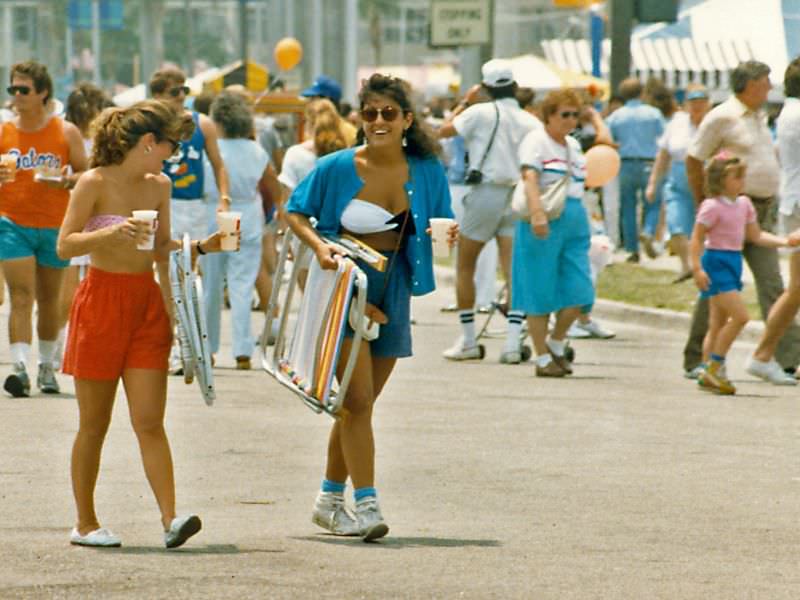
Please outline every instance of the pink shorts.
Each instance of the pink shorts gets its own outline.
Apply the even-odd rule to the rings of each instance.
[[[82,281],[77,291],[71,308],[69,330],[64,359],[63,372],[80,379],[99,380],[117,380],[125,370],[132,368],[161,370],[166,371],[172,342],[172,330],[160,288],[151,273],[112,273],[90,267],[87,277]]]

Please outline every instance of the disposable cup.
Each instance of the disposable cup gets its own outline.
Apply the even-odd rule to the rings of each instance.
[[[238,243],[236,233],[240,230],[241,212],[232,211],[217,212],[217,221],[220,232],[225,234],[221,240],[221,250],[226,251],[236,251]]]
[[[450,247],[448,243],[448,233],[455,221],[450,218],[430,218],[431,235],[433,246],[433,253],[435,257],[443,258],[450,256]]]
[[[154,249],[155,229],[156,220],[158,216],[158,211],[154,210],[134,210],[132,213],[133,218],[142,221],[147,221],[150,223],[151,233],[145,238],[137,244],[137,249],[142,250],[150,250]]]
[[[15,181],[16,173],[17,159],[15,155],[11,154],[0,154],[0,162],[5,166],[11,170],[10,176],[4,181],[11,182]]]

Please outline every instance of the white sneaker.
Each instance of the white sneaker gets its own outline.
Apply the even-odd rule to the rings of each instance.
[[[371,496],[361,500],[356,503],[356,515],[358,523],[359,533],[362,537],[364,542],[368,542],[385,536],[388,532],[389,528],[384,521],[376,497]]]
[[[702,363],[692,369],[684,371],[684,378],[692,380],[697,380],[701,374],[704,370],[704,366]]]
[[[452,347],[443,352],[443,357],[449,360],[458,361],[476,359],[481,360],[485,354],[485,349],[483,345],[477,344],[466,348],[463,344],[463,338],[460,337]]]
[[[170,529],[164,533],[164,539],[166,548],[176,548],[182,545],[191,537],[200,531],[202,527],[202,523],[199,517],[195,515],[188,515],[175,517],[170,524]]]
[[[522,355],[521,351],[517,350],[505,350],[501,352],[499,360],[500,364],[520,364],[522,361]]]
[[[615,332],[604,329],[601,325],[592,319],[585,323],[580,321],[576,321],[572,324],[579,329],[589,334],[588,337],[600,339],[610,339],[616,336]]]
[[[797,379],[783,371],[780,365],[773,359],[767,362],[758,360],[751,356],[746,362],[745,367],[747,373],[776,385],[794,386],[798,384]]]
[[[38,388],[44,393],[52,394],[56,394],[60,393],[60,388],[55,376],[54,367],[52,363],[41,363],[38,368],[37,383]]]
[[[327,492],[320,491],[317,496],[311,518],[312,522],[336,535],[345,536],[359,536],[359,527],[355,518],[346,507],[343,493]]]
[[[584,328],[578,326],[579,321],[574,321],[570,326],[567,333],[567,337],[572,339],[576,339],[591,338],[592,334]]]
[[[121,546],[121,540],[109,530],[104,528],[100,528],[90,532],[84,536],[80,534],[77,528],[73,528],[70,537],[70,544],[77,545],[95,547],[117,547]]]

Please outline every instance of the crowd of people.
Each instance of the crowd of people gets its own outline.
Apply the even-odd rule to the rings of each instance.
[[[212,357],[220,352],[221,314],[226,297],[231,310],[232,357],[238,369],[250,369],[255,347],[251,311],[268,308],[280,234],[289,227],[324,269],[336,268],[338,248],[321,237],[347,233],[386,257],[385,272],[359,260],[368,281],[368,318],[381,327],[360,346],[342,411],[331,428],[323,480],[313,508],[312,522],[333,533],[373,540],[388,534],[376,493],[373,408],[400,358],[412,355],[411,298],[435,289],[429,219],[457,217],[447,236],[455,251],[457,340],[442,352],[447,361],[482,360],[486,355],[476,330],[476,313],[488,304],[506,316],[506,340],[498,361],[512,366],[526,362],[525,339],[530,335],[535,376],[561,378],[574,373],[568,337],[614,337],[592,318],[597,271],[589,260],[595,231],[586,207],[587,152],[595,145],[614,145],[622,161],[619,176],[601,191],[606,229],[634,263],[658,254],[666,238],[680,264],[675,283],[693,280],[699,293],[684,354],[685,376],[697,379],[700,388],[727,395],[736,391],[726,372],[726,354],[749,317],[740,296],[743,257],[753,272],[766,329],[746,371],[777,385],[795,385],[800,353],[794,319],[800,305],[800,254],[792,250],[789,286],[784,291],[776,248],[800,246],[796,148],[800,138],[800,59],[791,63],[785,74],[786,105],[777,122],[774,142],[763,109],[770,87],[768,66],[754,61],[740,64],[731,74],[732,97],[712,109],[708,90],[697,83],[686,87],[681,108],[664,84],[626,79],[601,113],[593,98],[573,89],[552,90],[538,103],[534,90],[519,87],[507,62],[495,58],[482,66],[482,81],[456,102],[434,101],[419,111],[416,92],[403,79],[377,74],[363,81],[356,109],[343,103],[339,83],[321,75],[305,91],[304,130],[291,141],[274,118],[255,113],[253,96],[240,86],[190,99],[185,74],[176,68],[159,69],[149,80],[152,99],[117,109],[100,88],[82,83],[67,98],[65,116],[54,111],[52,82],[44,66],[31,60],[11,67],[9,88],[13,111],[0,130],[0,262],[10,298],[9,341],[13,364],[3,389],[13,397],[29,397],[34,302],[39,355],[36,385],[42,393],[59,393],[57,368],[74,377],[80,417],[72,455],[72,482],[78,516],[71,543],[99,547],[120,545],[120,538],[99,524],[93,503],[102,447],[119,381],[123,383],[147,478],[158,503],[166,548],[179,546],[202,528],[198,515],[176,515],[172,460],[164,425],[168,372],[179,374],[167,260],[186,233],[204,280],[204,302]],[[241,213],[236,252],[223,252],[218,213]],[[132,217],[134,209],[158,211],[156,223]],[[338,355],[342,365],[353,349],[350,329]],[[349,479],[354,491],[354,511],[343,496]],[[505,279],[502,297],[497,296],[497,263]],[[136,247],[154,236],[152,251]],[[781,233],[773,234],[779,211]]]

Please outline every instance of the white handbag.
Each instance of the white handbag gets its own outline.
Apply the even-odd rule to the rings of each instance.
[[[540,203],[549,221],[560,218],[566,203],[567,194],[572,173],[569,148],[567,143],[567,173],[545,189],[540,195]],[[530,216],[524,179],[520,179],[513,190],[511,202],[511,209],[514,216],[519,219],[528,220]]]

